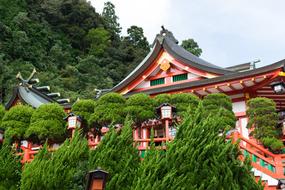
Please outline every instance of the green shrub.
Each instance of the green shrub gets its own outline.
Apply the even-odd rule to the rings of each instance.
[[[113,123],[123,123],[125,117],[124,113],[124,109],[126,101],[124,97],[121,95],[117,93],[109,93],[102,96],[97,100],[96,105],[94,111],[94,113],[90,116],[89,123],[93,125],[105,126],[110,124]]]
[[[192,115],[195,111],[200,101],[198,97],[192,94],[186,93],[181,93],[179,94],[175,94],[171,95],[171,104],[176,107],[177,111],[177,115],[182,116],[188,112],[186,111],[190,111],[190,115],[192,112]]]
[[[86,139],[81,137],[80,133],[75,133],[73,140],[66,139],[59,149],[52,153],[48,152],[46,144],[44,147],[38,154],[32,162],[26,164],[22,173],[21,180],[21,190],[35,190],[44,189],[48,190],[57,189],[67,190],[72,189],[85,189],[86,176],[88,169],[88,160],[89,150]]]
[[[232,103],[230,97],[225,94],[220,93],[216,93],[214,94],[210,94],[205,97],[202,102],[204,107],[203,114],[204,112],[204,117],[207,117],[212,114],[212,115],[215,114],[219,113],[219,114],[222,119],[221,128],[223,129],[228,126],[229,126],[232,128],[234,128],[235,127],[236,119],[234,112],[232,110]]]
[[[45,142],[46,140],[50,140],[54,142],[61,141],[63,141],[65,136],[66,128],[66,122],[63,120],[66,115],[61,105],[55,104],[44,104],[35,110],[31,118],[31,123],[29,127],[26,131],[25,133],[25,137],[31,140]]]
[[[155,104],[155,107],[157,107],[164,103],[170,103],[171,101],[171,95],[169,94],[160,94],[154,97]]]
[[[87,100],[79,100],[75,102],[72,106],[72,107],[71,111],[82,118],[82,126],[84,127],[88,127],[88,122],[92,113],[94,112],[96,102],[95,101],[90,99],[89,100],[85,99]]]
[[[133,121],[137,124],[138,124],[148,119],[154,118],[155,117],[154,100],[147,95],[145,94],[136,94],[129,97],[126,102],[126,107],[124,108],[125,114],[130,116]]]
[[[19,181],[20,181],[21,167],[20,159],[19,158],[15,156],[15,152],[12,151],[10,146],[6,145],[0,147],[0,189],[3,190],[14,190],[18,189]]]
[[[31,117],[34,111],[34,109],[32,107],[24,105],[18,105],[13,107],[8,111],[6,112],[2,120],[1,127],[5,129],[5,138],[8,140],[21,140],[30,124]]]
[[[249,121],[247,127],[250,128],[254,127],[253,134],[255,138],[260,140],[266,137],[273,137],[278,138],[278,130],[276,129],[278,122],[278,116],[276,112],[276,106],[274,101],[270,99],[261,97],[257,97],[257,98],[250,99],[247,103],[248,108],[247,110],[247,114],[249,117]]]
[[[281,150],[284,146],[282,141],[273,137],[265,137],[261,139],[262,142],[264,146],[268,148],[272,151],[277,151]]]
[[[93,170],[99,167],[109,172],[108,181],[106,185],[106,190],[112,190],[119,189],[130,190],[135,177],[137,176],[137,169],[140,163],[140,160],[137,148],[133,144],[133,138],[131,124],[133,123],[127,118],[125,122],[124,127],[119,131],[117,131],[112,127],[101,142],[96,149],[90,152],[89,167],[90,170]]]

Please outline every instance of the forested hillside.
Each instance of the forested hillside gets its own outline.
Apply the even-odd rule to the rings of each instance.
[[[74,101],[77,97],[86,98],[92,98],[95,94],[93,90],[96,88],[110,88],[117,83],[125,76],[142,60],[149,50],[149,44],[144,36],[142,27],[132,26],[127,30],[127,36],[121,36],[121,28],[116,15],[114,5],[107,2],[101,15],[96,12],[95,8],[85,0],[0,0],[0,39],[1,91],[1,102],[5,103],[10,96],[13,87],[17,82],[15,76],[20,71],[26,78],[35,66],[38,72],[37,76],[40,80],[40,85],[50,85],[53,91],[58,91],[62,93],[64,97],[69,97]]]

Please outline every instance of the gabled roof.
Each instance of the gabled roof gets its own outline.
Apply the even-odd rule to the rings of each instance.
[[[210,63],[194,55],[180,46],[179,46],[177,41],[171,32],[167,30],[163,29],[156,37],[154,41],[152,49],[142,62],[124,79],[111,90],[117,92],[125,88],[128,85],[135,79],[154,62],[156,58],[158,58],[159,54],[164,50],[172,56],[178,61],[195,68],[201,70],[214,74],[219,75],[226,75],[231,73],[235,73],[235,71],[229,70]]]
[[[20,81],[20,83],[14,88],[12,96],[8,102],[5,106],[7,110],[11,108],[16,102],[18,100],[23,103],[31,106],[37,109],[40,105],[50,103],[58,103],[64,107],[65,109],[69,109],[71,107],[69,103],[66,103],[66,101],[62,101],[63,99],[60,101],[52,97],[51,94],[55,95],[57,93],[51,93],[46,89],[50,87],[45,88],[37,87],[33,86],[36,80],[38,83],[38,79],[33,79],[33,75],[35,74],[35,70],[34,70],[30,77],[26,80],[24,80],[20,74],[20,72],[17,76],[17,77]]]

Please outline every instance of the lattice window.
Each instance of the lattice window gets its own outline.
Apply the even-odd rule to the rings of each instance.
[[[175,82],[185,80],[189,79],[188,78],[188,76],[186,72],[185,74],[181,74],[173,76],[173,82]]]
[[[164,84],[165,83],[165,79],[163,78],[158,78],[160,79],[151,80],[150,82],[150,86],[154,86]]]

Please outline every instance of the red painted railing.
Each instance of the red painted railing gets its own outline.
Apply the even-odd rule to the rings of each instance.
[[[276,179],[284,179],[285,177],[284,173],[285,163],[285,154],[275,154],[266,149],[261,145],[258,144],[255,140],[247,139],[241,136],[240,136],[238,132],[236,132],[232,135],[234,135],[234,140],[240,140],[239,145],[240,148],[243,153],[243,156],[246,156],[250,158],[252,162],[251,163],[253,167],[262,172]]]

